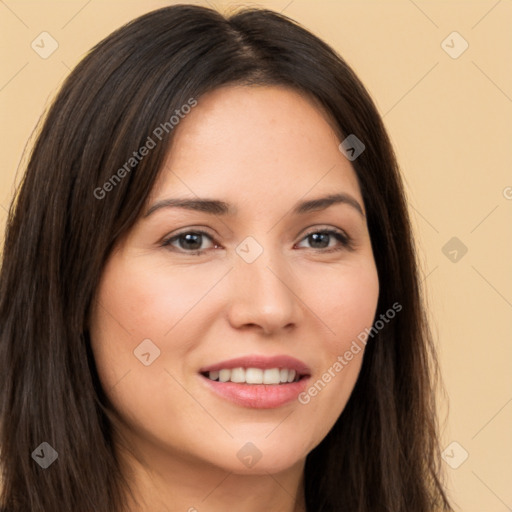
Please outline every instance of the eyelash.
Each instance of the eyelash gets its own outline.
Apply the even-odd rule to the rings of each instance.
[[[353,240],[343,232],[331,229],[320,230],[322,229],[317,229],[305,234],[301,241],[314,234],[326,234],[334,236],[340,243],[342,247],[338,247],[327,249],[318,249],[312,248],[313,251],[327,253],[337,252],[345,249],[348,250],[353,250]],[[161,246],[180,253],[190,255],[200,255],[211,249],[206,249],[189,251],[173,247],[171,243],[188,234],[201,235],[209,238],[217,245],[211,236],[206,232],[202,230],[192,230],[188,231],[185,231],[171,237],[163,240]]]

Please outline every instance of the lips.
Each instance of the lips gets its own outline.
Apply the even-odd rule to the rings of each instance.
[[[207,387],[217,395],[242,407],[266,409],[279,407],[293,401],[305,388],[311,372],[308,366],[303,362],[290,356],[282,355],[271,357],[256,355],[251,355],[220,362],[200,369],[201,376]]]

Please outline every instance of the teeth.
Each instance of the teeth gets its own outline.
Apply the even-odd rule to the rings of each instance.
[[[263,370],[256,368],[247,368],[246,373],[245,380],[247,384],[262,384],[263,382]]]
[[[235,368],[231,370],[231,379],[230,377],[231,382],[240,383],[242,383],[246,381],[246,374],[245,369],[240,367],[241,368]]]
[[[240,367],[231,369],[222,369],[218,371],[211,371],[207,373],[210,380],[217,380],[221,382],[228,382],[252,384],[270,384],[291,383],[298,380],[298,376],[296,371],[292,369],[280,368],[263,369],[257,368],[245,368]]]
[[[265,369],[263,373],[263,383],[266,384],[279,384],[280,382],[280,371],[277,367],[272,369]]]
[[[223,369],[219,371],[219,381],[222,382],[226,382],[230,380],[231,376],[231,370],[227,369]]]

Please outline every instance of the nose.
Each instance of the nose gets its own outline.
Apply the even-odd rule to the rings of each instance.
[[[300,313],[300,300],[296,293],[297,283],[282,257],[271,257],[270,252],[266,250],[253,262],[249,263],[239,256],[235,256],[234,267],[230,274],[230,291],[228,311],[229,320],[232,326],[238,329],[251,328],[260,331],[266,335],[278,334],[285,330],[290,330],[297,324]]]

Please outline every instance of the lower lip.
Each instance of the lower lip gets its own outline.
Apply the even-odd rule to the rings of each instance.
[[[298,395],[305,390],[309,377],[304,377],[297,382],[276,385],[260,384],[244,384],[229,382],[224,382],[214,381],[202,375],[200,376],[214,393],[240,406],[245,407],[259,409],[270,409],[280,407],[297,399]]]

